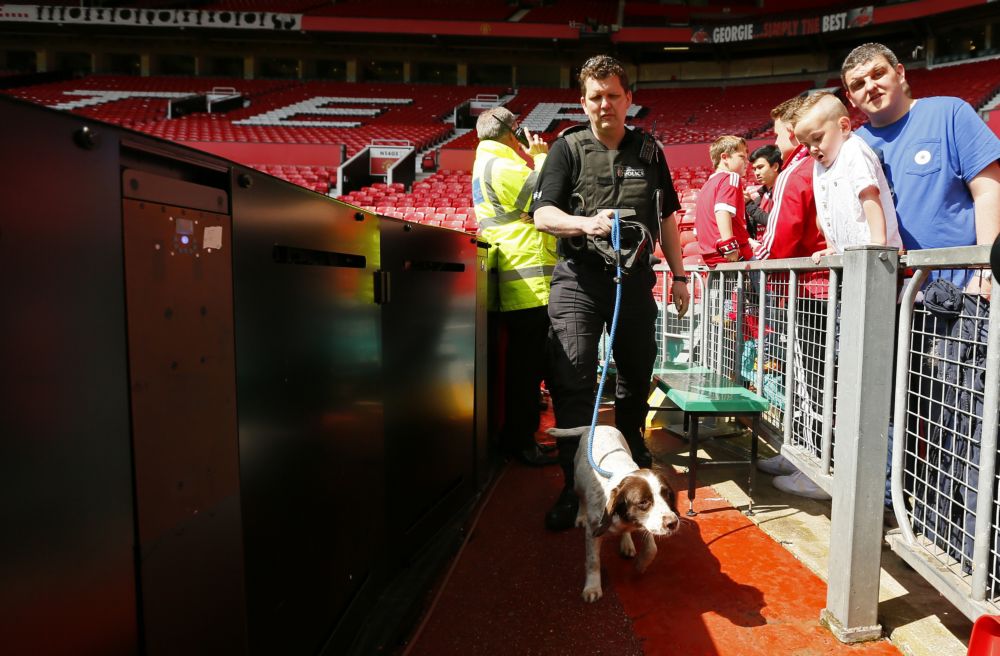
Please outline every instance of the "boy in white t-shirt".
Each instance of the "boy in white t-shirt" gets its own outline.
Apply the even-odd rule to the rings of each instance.
[[[813,181],[818,223],[826,238],[829,247],[813,254],[812,259],[817,262],[821,256],[844,252],[844,247],[868,244],[887,245],[902,248],[892,196],[878,157],[865,142],[853,134],[847,108],[832,93],[820,92],[806,98],[793,117],[795,137],[806,147],[815,161]]]

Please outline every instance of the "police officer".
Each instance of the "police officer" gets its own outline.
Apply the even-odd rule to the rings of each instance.
[[[476,127],[479,140],[473,170],[472,189],[480,237],[490,245],[489,257],[491,273],[490,290],[491,310],[499,310],[499,320],[508,333],[504,365],[503,424],[499,441],[506,452],[530,466],[555,463],[554,457],[542,453],[534,438],[540,419],[539,399],[540,385],[544,376],[545,348],[549,324],[547,309],[550,277],[557,258],[555,236],[537,231],[527,212],[539,171],[545,162],[548,146],[541,138],[519,127],[513,114],[505,107],[495,107],[479,115]],[[526,165],[518,150],[533,158],[534,170]]]
[[[558,428],[590,425],[593,411],[599,342],[602,332],[611,324],[615,300],[615,268],[608,265],[606,245],[615,210],[642,225],[651,239],[659,238],[673,275],[672,295],[679,315],[686,313],[689,297],[674,213],[680,207],[663,153],[652,136],[624,126],[632,98],[627,75],[620,61],[604,55],[590,58],[580,71],[581,104],[590,124],[567,130],[553,145],[535,192],[532,208],[536,228],[559,238],[560,259],[553,273],[549,306],[550,389]],[[650,380],[656,355],[655,328],[657,308],[651,292],[656,281],[648,257],[640,257],[622,281],[622,297],[613,351],[617,374],[615,424],[625,436],[637,465],[651,465],[643,434]],[[566,480],[558,500],[546,516],[546,526],[553,531],[571,528],[577,511],[577,499],[573,489],[573,459],[578,444],[560,440],[559,460]],[[641,249],[643,244],[627,243],[623,236],[623,247]]]

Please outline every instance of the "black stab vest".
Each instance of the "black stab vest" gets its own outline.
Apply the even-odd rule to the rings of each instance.
[[[653,141],[653,154],[648,163],[639,157],[646,134],[634,128],[624,150],[609,150],[595,138],[588,124],[567,129],[562,135],[570,149],[574,168],[574,185],[572,191],[570,213],[579,216],[591,216],[603,209],[634,209],[637,215],[623,218],[643,223],[649,230],[654,240],[659,238],[659,209],[656,196],[658,179],[659,157],[663,156],[657,144]],[[604,261],[594,252],[592,239],[588,239],[586,251],[582,249],[582,238],[562,238],[559,244],[560,255],[603,267]]]

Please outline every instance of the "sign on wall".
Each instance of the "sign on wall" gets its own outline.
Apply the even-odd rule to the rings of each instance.
[[[865,27],[873,22],[873,6],[866,6],[821,16],[783,20],[773,20],[722,25],[713,27],[694,27],[691,40],[695,43],[724,43],[774,38],[806,36],[855,28]]]
[[[298,14],[251,11],[209,11],[185,9],[146,9],[115,7],[91,7],[1,4],[0,9],[0,21],[46,23],[50,24],[115,25],[134,27],[190,27],[240,29],[285,30],[301,30],[302,15]]]
[[[412,143],[405,140],[374,140],[369,147],[370,164],[369,169],[370,176],[383,176],[387,175],[389,168],[413,149]]]

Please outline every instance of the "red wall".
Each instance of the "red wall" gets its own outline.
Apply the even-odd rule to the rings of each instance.
[[[294,164],[330,166],[335,167],[340,165],[340,145],[294,144],[227,142],[178,141],[183,145],[207,152],[243,164]]]

